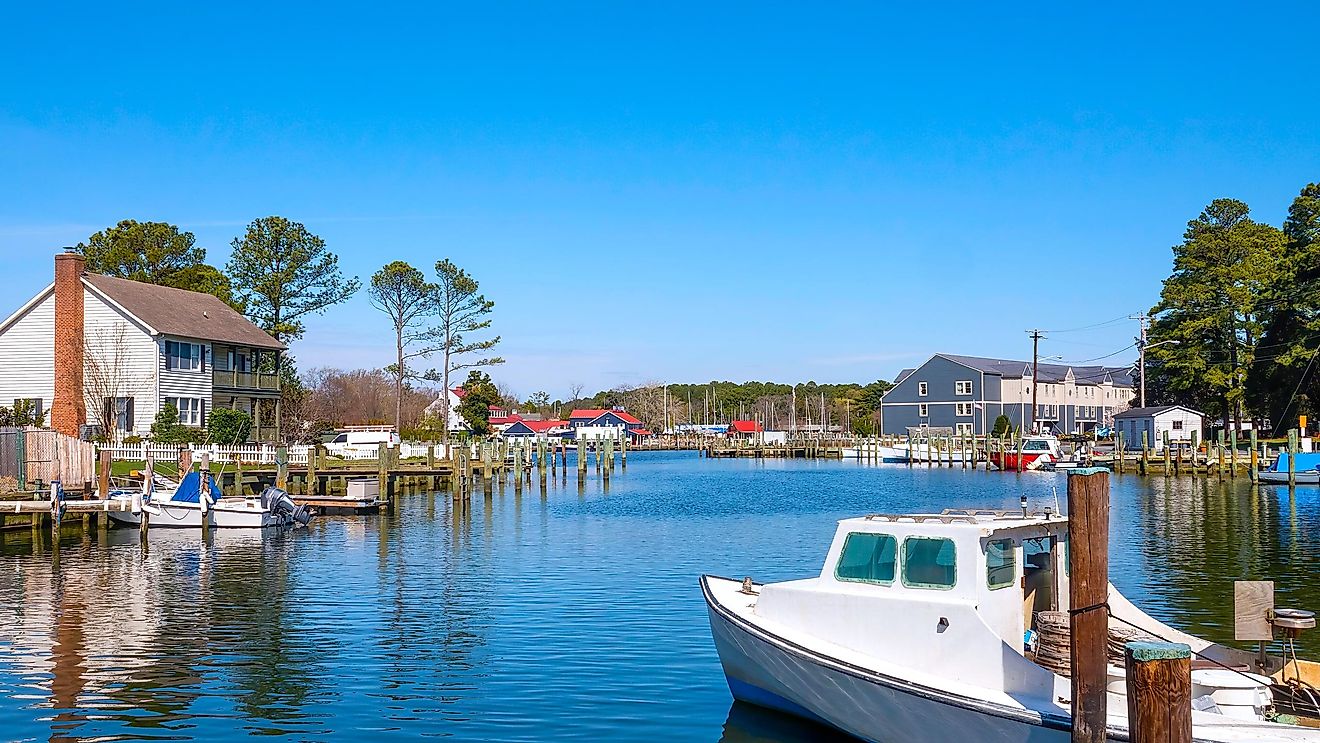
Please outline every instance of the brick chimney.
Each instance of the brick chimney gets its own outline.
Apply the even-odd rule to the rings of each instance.
[[[54,394],[51,411],[51,428],[71,436],[79,435],[79,427],[87,422],[84,387],[84,290],[81,279],[85,264],[84,256],[76,253],[67,252],[55,255],[54,299],[55,303],[54,341]]]

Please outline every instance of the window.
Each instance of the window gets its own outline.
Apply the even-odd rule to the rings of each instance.
[[[960,436],[967,435],[974,435],[973,423],[956,423],[955,428],[956,434]]]
[[[957,416],[973,416],[973,403],[955,403],[955,411]]]
[[[1025,452],[1048,452],[1050,447],[1047,441],[1040,439],[1030,439],[1022,443],[1022,450]]]
[[[1172,423],[1172,430],[1183,430],[1183,420],[1173,420]]]
[[[956,555],[953,541],[945,538],[908,537],[903,543],[903,585],[910,587],[945,589],[953,588],[956,581]]]
[[[929,408],[928,404],[924,403],[920,403],[918,406],[919,410],[919,417],[928,417],[929,413]]]
[[[1016,577],[1016,552],[1014,543],[1012,539],[1002,539],[988,542],[986,546],[987,574],[987,585],[992,591],[1012,585]]]
[[[840,558],[835,570],[835,575],[838,580],[877,583],[887,585],[892,584],[895,573],[897,544],[894,537],[882,534],[850,533],[846,538]]]
[[[178,411],[179,423],[184,426],[199,427],[204,424],[204,404],[202,399],[193,398],[165,397],[166,405],[174,405]]]
[[[918,384],[918,396],[927,396],[928,392],[928,383],[925,381],[920,381]]]
[[[955,394],[960,395],[969,395],[973,394],[972,381],[968,380],[955,381]]]
[[[113,425],[116,430],[125,431],[133,431],[134,421],[134,399],[130,397],[108,397],[103,399],[104,413],[104,419]]]
[[[199,344],[170,341],[165,341],[166,367],[170,370],[201,370],[203,365],[203,346]]]
[[[26,406],[31,418],[41,425],[44,420],[43,398],[18,398],[14,399],[14,410],[16,414],[22,407]]]

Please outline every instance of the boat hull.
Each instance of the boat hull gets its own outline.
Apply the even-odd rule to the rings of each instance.
[[[1009,471],[1037,470],[1054,460],[1048,452],[1033,453],[995,452],[991,454],[991,462],[1000,470]]]
[[[188,528],[201,529],[204,517],[208,527],[221,528],[278,528],[292,525],[292,518],[273,515],[262,509],[233,506],[221,503],[214,504],[204,516],[198,504],[161,501],[142,506],[142,510],[149,515],[148,528]],[[107,511],[110,518],[118,523],[129,526],[140,526],[142,514],[129,511]]]
[[[1259,473],[1259,480],[1262,483],[1273,484],[1288,484],[1289,480],[1287,471],[1282,471],[1267,470]],[[1298,484],[1311,485],[1320,484],[1320,471],[1312,470],[1300,471],[1294,473],[1294,482]]]
[[[828,658],[765,633],[720,607],[711,595],[703,577],[702,586],[707,603],[713,637],[733,698],[815,721],[868,741],[957,740],[1015,743],[1064,743],[1070,740],[1070,720],[1049,720],[1027,711],[1004,710],[997,714],[988,705],[968,699],[961,705],[930,690]]]

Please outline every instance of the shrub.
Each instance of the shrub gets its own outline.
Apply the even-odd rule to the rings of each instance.
[[[165,404],[158,412],[154,421],[151,426],[151,437],[153,441],[163,444],[174,444],[193,443],[198,437],[195,430],[180,424],[177,407],[171,404]]]
[[[211,442],[224,445],[234,445],[246,442],[252,428],[252,417],[243,411],[226,408],[216,408],[211,411],[207,424],[207,431]]]
[[[991,435],[996,437],[1005,435],[1011,432],[1011,421],[1006,415],[1000,414],[995,420],[991,433]]]

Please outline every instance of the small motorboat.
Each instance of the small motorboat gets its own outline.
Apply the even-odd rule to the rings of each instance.
[[[1006,450],[995,450],[990,453],[990,460],[1000,470],[1011,471],[1038,470],[1063,458],[1058,439],[1051,435],[1032,435],[1024,438],[1016,449],[1010,447]]]
[[[1301,453],[1291,454],[1287,452],[1281,452],[1269,468],[1258,473],[1260,482],[1271,484],[1289,484],[1288,470],[1290,457],[1295,457],[1293,480],[1295,484],[1310,485],[1320,484],[1320,453]]]
[[[819,575],[806,579],[764,584],[705,575],[700,578],[715,645],[734,699],[812,719],[868,741],[1068,741],[1072,729],[1071,686],[1067,674],[1069,577],[1067,566],[1068,519],[1053,515],[1023,512],[951,511],[930,515],[877,515],[841,520]],[[1176,630],[1145,614],[1109,585],[1110,641],[1107,738],[1128,740],[1126,682],[1120,653],[1126,641],[1145,640],[1185,643],[1193,652],[1191,717],[1195,741],[1320,741],[1319,664],[1297,660],[1286,643],[1284,659],[1223,646]]]
[[[148,516],[148,528],[201,528],[205,520],[207,526],[221,528],[276,528],[308,523],[310,515],[305,508],[294,503],[286,491],[268,486],[258,497],[214,497],[209,494],[221,492],[212,475],[207,474],[208,493],[202,493],[202,473],[190,472],[176,486],[155,490],[145,497],[141,491],[111,490],[110,497],[117,500],[128,500],[131,504],[129,510],[107,510],[109,517],[118,523],[131,526],[140,526],[143,513]]]

